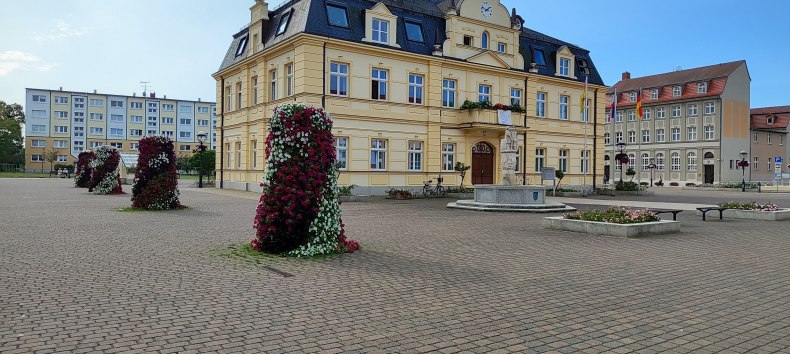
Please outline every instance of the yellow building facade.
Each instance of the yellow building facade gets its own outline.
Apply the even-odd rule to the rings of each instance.
[[[419,190],[425,181],[442,175],[445,185],[459,185],[461,177],[453,169],[457,161],[473,167],[465,174],[465,185],[501,183],[499,148],[506,126],[511,126],[519,133],[520,146],[518,174],[524,184],[541,184],[541,168],[553,167],[566,173],[562,185],[593,185],[603,178],[603,123],[606,89],[586,50],[525,28],[520,17],[495,1],[469,0],[434,2],[418,1],[382,1],[363,8],[319,0],[294,0],[270,12],[267,2],[257,1],[251,8],[251,24],[236,35],[215,77],[217,84],[217,169],[222,188],[258,190],[265,163],[265,141],[268,118],[279,104],[297,102],[324,108],[332,117],[342,185],[358,185],[357,193],[380,194],[391,187]],[[466,107],[483,101],[504,106],[502,110]],[[585,78],[588,82],[586,116],[580,108],[585,89]]]

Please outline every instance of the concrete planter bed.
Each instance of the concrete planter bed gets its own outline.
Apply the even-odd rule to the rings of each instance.
[[[562,197],[577,197],[582,196],[582,192],[557,192],[555,196],[554,194],[553,196]]]
[[[351,195],[347,196],[341,196],[339,197],[341,202],[370,202],[373,197],[374,196],[366,195]]]
[[[649,191],[645,190],[637,192],[638,191],[620,191],[609,189],[599,189],[598,192],[599,195],[614,195],[645,196],[655,196],[655,191]]]
[[[448,198],[457,199],[474,199],[474,193],[472,192],[470,193],[446,193],[446,197]]]
[[[749,220],[772,221],[790,220],[790,209],[787,208],[776,211],[764,211],[754,210],[732,209],[723,210],[723,218],[744,219]],[[701,216],[702,212],[696,210],[696,214]]]
[[[567,219],[563,216],[555,217],[543,217],[543,226],[544,228],[611,236],[622,237],[637,237],[646,235],[675,233],[680,232],[680,224],[678,221],[664,220],[650,222],[630,224],[619,224],[600,222],[571,219]]]

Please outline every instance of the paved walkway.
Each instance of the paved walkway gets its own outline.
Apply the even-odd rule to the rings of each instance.
[[[486,213],[444,208],[447,200],[377,201],[341,205],[349,237],[360,241],[364,248],[356,254],[310,260],[269,257],[256,264],[218,256],[227,245],[245,243],[253,236],[252,221],[258,196],[252,193],[182,189],[182,200],[191,209],[165,212],[120,212],[116,209],[130,205],[129,196],[92,196],[62,180],[35,180],[0,180],[2,227],[0,231],[0,353],[55,352],[191,352],[308,353],[312,352],[471,353],[487,352],[642,353],[781,353],[790,351],[790,239],[787,222],[703,221],[691,213],[680,213],[683,233],[636,239],[622,239],[541,229],[541,215]],[[702,196],[654,196],[691,204]],[[775,199],[787,207],[789,200]]]

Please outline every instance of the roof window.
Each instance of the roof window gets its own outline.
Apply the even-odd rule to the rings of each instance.
[[[348,17],[346,8],[338,5],[331,4],[327,4],[327,13],[330,26],[335,26],[340,27],[349,28]]]
[[[291,16],[291,11],[288,12],[283,14],[281,18],[276,32],[275,35],[276,36],[283,34],[286,30]]]
[[[537,64],[538,65],[545,66],[546,62],[544,53],[542,49],[533,48],[533,62]]]
[[[421,24],[415,22],[409,21],[405,21],[405,25],[407,37],[409,41],[424,43],[424,38]]]
[[[245,50],[248,38],[248,36],[244,36],[240,41],[238,45],[237,50],[235,56],[237,57],[243,54]]]

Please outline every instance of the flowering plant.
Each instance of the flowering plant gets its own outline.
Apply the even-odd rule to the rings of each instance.
[[[571,213],[564,214],[564,218],[569,219],[601,222],[621,224],[628,224],[650,222],[661,220],[656,214],[656,213],[648,209],[638,210],[627,209],[623,207],[613,206],[604,211],[598,210],[582,211],[578,211]]]
[[[749,166],[749,162],[745,160],[741,160],[743,161],[738,161],[737,164],[738,167],[745,168]]]
[[[132,207],[138,208],[159,210],[166,209],[174,209],[182,207],[179,200],[179,191],[177,187],[177,179],[176,158],[173,140],[163,136],[149,136],[140,139],[139,148],[140,153],[135,174],[135,181],[132,191]]]
[[[286,104],[276,108],[269,123],[265,149],[266,165],[262,183],[263,191],[254,221],[257,236],[249,243],[256,251],[297,256],[309,256],[339,252],[352,252],[360,247],[358,242],[347,240],[340,216],[338,194],[336,158],[333,145],[332,122],[328,114],[322,110],[300,104]]]
[[[95,154],[91,151],[83,151],[78,155],[78,159],[74,178],[76,187],[87,188],[90,180],[91,179],[92,169],[90,166],[90,162],[95,158]]]
[[[737,209],[744,210],[772,211],[778,211],[782,209],[782,208],[775,204],[770,203],[762,204],[754,202],[748,202],[742,203],[731,201],[729,202],[725,202],[720,204],[719,206],[725,208]]]
[[[91,179],[88,183],[89,192],[93,194],[123,194],[120,182],[120,176],[117,170],[120,162],[120,155],[115,147],[103,145],[94,150],[94,159],[88,164],[92,171]]]

